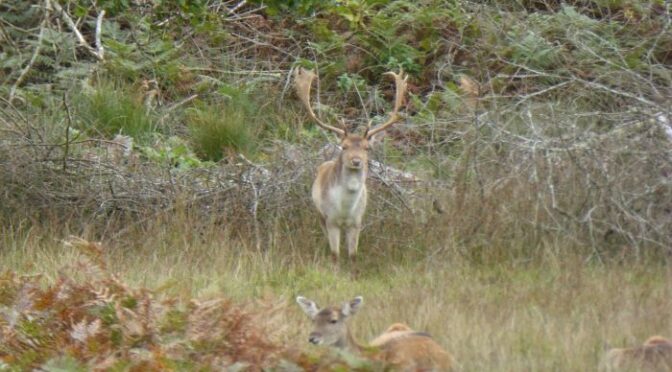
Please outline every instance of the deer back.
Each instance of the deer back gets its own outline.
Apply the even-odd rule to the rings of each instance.
[[[387,331],[379,336],[370,343],[371,346],[376,346],[379,350],[378,359],[382,360],[397,369],[403,371],[450,371],[453,367],[454,362],[452,356],[433,340],[431,336],[427,333],[414,331],[406,325],[401,323],[396,323],[389,327]]]
[[[672,371],[672,341],[659,336],[655,336],[650,338],[641,346],[630,348],[615,348],[608,351],[605,357],[603,369],[607,371],[649,371],[653,372],[664,371]]]
[[[427,336],[421,335],[409,336],[391,341],[382,346],[381,357],[385,362],[398,369],[404,371],[451,371],[453,364],[451,355],[442,349],[434,340]]]

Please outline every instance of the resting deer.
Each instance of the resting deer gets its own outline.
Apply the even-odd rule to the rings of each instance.
[[[615,348],[608,351],[604,359],[603,370],[610,371],[643,371],[652,372],[665,371],[667,372],[672,371],[672,340],[667,339],[660,336],[652,336],[641,346],[630,348]]]
[[[316,116],[310,104],[310,94],[312,82],[317,75],[312,71],[296,68],[294,75],[295,87],[299,98],[307,110],[309,115],[320,127],[336,134],[340,140],[341,152],[336,159],[324,162],[318,167],[316,177],[312,187],[312,199],[320,214],[322,225],[328,238],[330,249],[335,260],[339,257],[339,249],[342,232],[344,229],[349,258],[353,259],[358,247],[359,236],[362,226],[362,218],[365,211],[367,200],[366,180],[368,169],[368,152],[371,138],[402,119],[399,110],[403,103],[407,85],[407,76],[402,71],[398,74],[391,72],[385,73],[395,78],[396,90],[394,108],[387,121],[372,129],[369,123],[364,134],[360,135],[349,132],[344,124],[340,129],[325,123]]]
[[[315,302],[299,296],[296,301],[313,322],[313,330],[309,336],[309,342],[318,345],[329,346],[359,354],[370,349],[374,352],[375,358],[384,362],[401,371],[450,371],[453,363],[451,355],[442,349],[427,333],[414,331],[405,324],[396,323],[389,327],[387,331],[375,339],[367,346],[362,345],[355,340],[346,323],[349,318],[358,311],[363,302],[362,297],[356,297],[340,306],[334,306],[320,309]]]

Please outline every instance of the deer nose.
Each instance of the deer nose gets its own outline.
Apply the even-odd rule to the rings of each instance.
[[[320,340],[319,334],[315,333],[311,333],[309,336],[309,342],[316,345],[319,344]]]
[[[354,167],[358,167],[362,165],[361,164],[362,162],[360,158],[353,158],[351,161],[351,162]]]

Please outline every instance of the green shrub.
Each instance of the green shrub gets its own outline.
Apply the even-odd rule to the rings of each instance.
[[[192,146],[196,154],[203,160],[219,161],[230,151],[251,154],[255,148],[255,141],[257,137],[255,120],[251,116],[244,108],[237,105],[218,105],[205,105],[187,110],[186,121],[191,138]]]
[[[81,103],[80,108],[80,113],[83,124],[85,130],[99,133],[107,137],[111,137],[119,133],[130,136],[141,142],[147,141],[157,129],[154,119],[147,110],[142,102],[142,98],[129,87],[119,87],[114,84],[102,83],[92,92],[84,95],[77,101]]]

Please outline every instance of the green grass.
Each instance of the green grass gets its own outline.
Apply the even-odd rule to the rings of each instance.
[[[192,146],[197,155],[203,160],[218,161],[231,153],[243,153],[248,155],[253,152],[256,146],[256,136],[255,132],[257,125],[254,119],[242,107],[225,105],[210,105],[187,110],[186,121],[191,139]]]
[[[83,128],[91,133],[109,138],[113,137],[117,134],[132,136],[136,141],[146,142],[158,129],[154,119],[144,106],[142,95],[127,86],[106,82],[96,87],[94,91],[82,95],[79,101],[79,109],[78,113],[82,123]]]
[[[652,334],[669,335],[672,328],[667,309],[671,307],[669,273],[663,265],[653,263],[603,264],[590,263],[573,254],[549,254],[544,258],[527,260],[517,259],[482,264],[466,259],[455,247],[430,259],[420,252],[398,255],[366,257],[372,247],[365,244],[360,248],[359,275],[354,278],[345,260],[335,270],[328,256],[325,240],[292,248],[280,239],[260,252],[251,244],[239,241],[233,233],[213,227],[194,234],[186,223],[175,221],[171,224],[162,221],[140,235],[103,242],[111,270],[130,283],[156,289],[160,294],[204,298],[226,296],[242,302],[260,298],[284,299],[282,341],[303,348],[312,348],[306,342],[310,324],[293,300],[299,294],[315,300],[321,305],[335,304],[358,295],[364,295],[365,305],[352,321],[353,330],[360,340],[370,340],[393,322],[404,322],[419,330],[428,331],[454,355],[462,371],[584,371],[597,369],[605,341],[613,346],[636,345]],[[25,274],[43,273],[46,280],[55,280],[59,269],[75,260],[78,254],[55,239],[51,232],[32,229],[4,234],[0,254],[3,270],[12,269]]]

